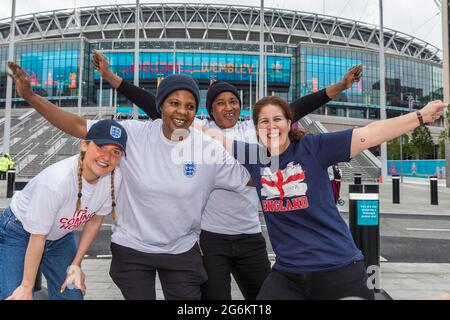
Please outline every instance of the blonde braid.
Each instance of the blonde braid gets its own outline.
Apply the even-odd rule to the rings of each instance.
[[[83,163],[85,152],[81,151],[80,154],[78,162],[78,190],[76,206],[76,212],[78,212],[79,211],[81,207],[82,187],[82,179]]]
[[[111,215],[113,220],[116,220],[116,215],[115,206],[116,208],[115,191],[114,178],[115,170],[112,170],[111,175],[111,194],[112,206]]]

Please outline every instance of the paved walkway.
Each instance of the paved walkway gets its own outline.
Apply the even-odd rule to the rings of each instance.
[[[450,264],[405,263],[390,263],[386,262],[381,264],[381,287],[395,300],[405,300],[428,299],[433,298],[450,293]],[[123,298],[119,289],[112,281],[109,275],[110,259],[85,259],[82,266],[86,276],[87,293],[85,297],[86,300],[122,300]],[[234,280],[232,281],[232,300],[243,300],[243,297],[238,288]],[[158,279],[157,281],[156,292],[158,300],[164,299],[163,293]]]
[[[425,184],[420,184],[416,181],[409,182],[404,182],[400,187],[400,204],[392,204],[392,183],[390,182],[380,185],[380,210],[381,214],[385,213],[400,214],[441,215],[450,216],[450,189],[443,186],[438,186],[438,199],[439,205],[431,205],[430,186],[424,181]],[[348,188],[349,183],[343,183],[341,187],[341,198],[345,200],[345,205],[339,208],[341,211],[348,212]]]

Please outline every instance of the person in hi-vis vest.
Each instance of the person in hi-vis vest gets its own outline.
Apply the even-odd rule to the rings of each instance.
[[[10,161],[5,153],[0,159],[0,180],[5,180],[6,178],[6,172],[8,171],[9,167]]]

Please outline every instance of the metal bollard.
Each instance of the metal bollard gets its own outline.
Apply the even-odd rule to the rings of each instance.
[[[400,176],[398,175],[392,175],[392,196],[393,200],[392,200],[394,204],[400,204]]]
[[[368,278],[367,285],[372,286],[375,296],[375,300],[392,300],[388,293],[381,288],[380,261],[380,237],[379,226],[380,222],[379,207],[379,185],[349,185],[349,227],[356,245],[360,249],[364,256],[364,261]]]
[[[42,284],[42,274],[40,270],[40,268],[37,273],[34,287],[33,292],[33,299],[36,300],[48,300],[48,290],[44,287],[43,289]]]
[[[33,290],[36,291],[38,291],[42,289],[42,274],[40,270],[38,270],[36,277],[34,288]]]
[[[7,192],[6,197],[8,198],[12,198],[15,188],[15,169],[10,169],[12,170],[8,170],[7,175]]]
[[[437,176],[430,176],[430,185],[431,201],[431,205],[438,205],[438,180]]]
[[[380,246],[379,219],[379,185],[349,185],[349,219],[350,229],[356,245],[363,252],[366,267],[375,266],[379,266]]]
[[[358,173],[355,173],[354,176],[354,184],[357,185],[361,185],[362,183],[362,174]]]

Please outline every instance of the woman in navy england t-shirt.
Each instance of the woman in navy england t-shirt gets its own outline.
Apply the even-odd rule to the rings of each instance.
[[[273,249],[276,255],[276,261],[258,296],[258,299],[337,299],[356,296],[367,299],[374,299],[374,293],[366,286],[367,275],[363,260],[363,256],[356,246],[345,222],[340,215],[334,202],[327,172],[327,168],[333,164],[341,162],[347,162],[364,150],[399,136],[417,127],[422,123],[432,122],[439,118],[444,105],[441,101],[431,102],[418,112],[394,118],[374,122],[364,127],[337,132],[313,135],[291,128],[292,114],[287,102],[277,96],[268,96],[257,102],[254,108],[253,119],[261,145],[225,140],[224,144],[249,171],[255,184],[260,199]],[[219,132],[202,127],[204,131],[219,140],[223,139]]]

